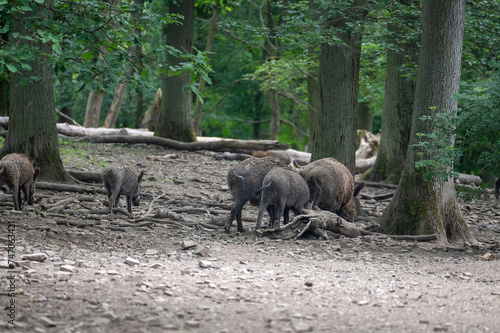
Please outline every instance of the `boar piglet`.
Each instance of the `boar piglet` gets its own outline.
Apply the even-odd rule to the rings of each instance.
[[[260,201],[255,192],[262,186],[263,179],[272,168],[277,166],[282,167],[287,167],[286,163],[277,158],[271,156],[262,158],[250,158],[243,161],[232,167],[228,172],[227,179],[229,190],[232,196],[233,204],[229,217],[224,226],[224,230],[229,233],[230,227],[235,217],[237,221],[237,231],[244,232],[241,216],[243,207],[249,200],[251,204],[257,205]]]
[[[271,209],[270,218],[270,228],[273,229],[275,221],[280,221],[282,214],[284,217],[284,224],[289,223],[289,209],[291,208],[297,216],[304,209],[311,209],[312,205],[310,198],[310,191],[304,179],[297,173],[292,170],[285,168],[275,167],[266,175],[263,181],[262,186],[256,193],[261,193],[260,207],[256,225],[256,229],[260,229],[263,216],[265,211]]]
[[[143,170],[139,175],[133,166],[119,162],[115,162],[104,168],[102,173],[104,184],[107,192],[109,203],[109,212],[113,213],[113,207],[117,207],[119,203],[119,195],[126,195],[127,205],[127,209],[129,213],[132,213],[132,202],[135,206],[139,206],[140,202],[140,193],[139,184],[141,181],[144,174]]]
[[[312,202],[320,208],[337,214],[346,220],[352,222],[356,214],[356,206],[354,200],[355,194],[357,195],[364,185],[364,182],[357,186],[355,192],[354,180],[349,170],[342,164],[333,158],[324,158],[313,162],[304,167],[299,173],[305,180],[309,188]]]
[[[15,210],[21,210],[22,206],[21,190],[24,194],[24,198],[28,205],[32,205],[34,201],[34,193],[36,180],[41,169],[34,167],[33,163],[28,156],[23,154],[14,153],[4,156],[0,161],[0,187],[5,182],[12,192]]]

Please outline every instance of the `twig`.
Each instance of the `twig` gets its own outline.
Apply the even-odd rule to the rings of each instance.
[[[63,117],[64,118],[70,121],[75,125],[79,127],[84,127],[78,123],[73,119],[60,111],[56,108],[56,113]]]

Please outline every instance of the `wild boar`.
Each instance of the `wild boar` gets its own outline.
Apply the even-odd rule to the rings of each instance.
[[[229,217],[224,226],[224,230],[229,233],[230,227],[235,217],[237,221],[237,229],[240,233],[245,231],[241,219],[242,210],[246,202],[250,201],[250,203],[255,205],[259,203],[260,199],[256,196],[256,192],[262,185],[263,179],[272,168],[277,166],[282,167],[287,167],[286,163],[275,157],[269,157],[260,158],[250,158],[243,161],[234,166],[228,171],[227,180],[229,190],[232,196],[233,204]]]
[[[119,195],[126,195],[127,205],[127,209],[129,213],[132,213],[132,204],[139,207],[140,201],[140,191],[139,184],[141,181],[145,171],[141,171],[139,175],[133,166],[119,162],[115,162],[104,168],[102,173],[104,184],[107,192],[109,203],[109,213],[113,213],[113,208],[118,206],[119,202]]]
[[[317,205],[321,209],[335,213],[348,221],[353,221],[356,214],[356,206],[354,200],[355,195],[357,195],[364,185],[364,183],[359,184],[355,191],[354,184],[354,180],[349,170],[342,164],[333,158],[325,158],[313,162],[302,169],[299,173],[305,180],[310,190],[310,194],[313,205]]]
[[[21,190],[24,194],[24,198],[28,205],[32,205],[34,201],[34,193],[36,180],[40,172],[40,168],[34,167],[33,163],[27,155],[14,153],[4,156],[0,161],[0,187],[5,182],[12,192],[15,210],[21,210],[22,206]]]
[[[270,223],[270,227],[272,230],[275,221],[280,221],[282,213],[284,217],[284,224],[289,223],[289,209],[291,208],[297,216],[304,209],[311,209],[312,205],[310,198],[310,191],[304,179],[297,173],[292,170],[285,168],[275,167],[266,175],[263,181],[262,186],[257,192],[257,194],[261,192],[261,196],[260,207],[256,225],[256,229],[260,229],[264,213],[270,206],[272,211]]]

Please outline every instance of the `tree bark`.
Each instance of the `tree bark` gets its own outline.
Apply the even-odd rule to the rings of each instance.
[[[30,63],[31,71],[22,70],[10,74],[10,115],[9,130],[0,155],[4,155],[15,152],[26,154],[32,158],[36,164],[41,169],[39,179],[55,181],[68,181],[69,178],[64,169],[59,153],[58,135],[56,125],[54,94],[54,70],[48,61],[47,56],[43,55],[38,59]],[[31,24],[31,20],[36,19],[43,20],[52,18],[54,0],[46,0],[42,7],[35,3],[33,14],[12,18],[10,39],[13,44],[27,44],[31,47],[39,47],[43,54],[49,54],[53,51],[50,44],[27,40],[18,36],[34,35],[25,28]],[[23,78],[33,76],[39,78],[25,86],[21,84]]]
[[[83,125],[85,127],[94,128],[99,127],[99,122],[102,103],[104,95],[104,90],[100,90],[94,91],[89,92],[85,114]]]
[[[339,14],[329,20],[329,28],[342,30],[339,35],[343,43],[339,45],[326,42],[321,45],[319,71],[320,107],[314,118],[314,129],[311,144],[312,161],[327,157],[333,157],[343,164],[354,174],[356,142],[356,117],[357,99],[359,88],[359,69],[361,50],[362,29],[347,32],[347,24],[356,19],[359,26],[367,13],[365,9],[366,0],[355,0],[349,9],[350,13]]]
[[[414,79],[409,70],[404,71],[402,66],[406,63],[416,63],[418,48],[418,44],[417,40],[406,41],[403,43],[398,43],[395,37],[391,39],[396,45],[396,49],[390,49],[387,56],[386,79],[383,110],[381,122],[381,138],[380,147],[374,167],[367,174],[365,179],[378,182],[386,182],[396,184],[399,180],[404,164],[409,142],[409,135],[411,128],[412,111],[415,91],[415,84]],[[407,25],[403,26],[404,22],[413,21],[419,19],[416,17],[408,17],[399,24],[388,24],[389,34],[397,36],[406,31]],[[404,0],[400,0],[403,5]]]
[[[278,136],[279,132],[280,116],[280,110],[278,98],[277,91],[273,89],[272,89],[268,91],[268,95],[271,113],[270,128],[270,139],[272,140],[276,140]]]
[[[212,16],[210,24],[209,33],[208,31],[206,46],[205,51],[212,52],[215,35],[217,28],[217,24],[218,16],[215,7],[212,11]],[[201,127],[202,109],[202,104],[199,98],[197,98],[195,104],[195,108],[193,120],[193,127],[196,135],[201,137],[202,133]],[[206,82],[204,78],[200,77],[199,82],[199,91],[202,96],[205,90]],[[209,60],[211,56],[209,53]]]
[[[446,113],[456,110],[458,103],[456,99],[452,99],[454,93],[458,92],[459,85],[465,10],[465,0],[431,0],[423,2],[423,26],[417,82],[410,139],[410,146],[418,142],[417,133],[432,133],[434,129],[432,121],[421,121],[420,118],[425,115],[435,117],[430,107],[436,107],[437,112]],[[443,180],[436,176],[428,182],[423,179],[423,171],[415,169],[415,162],[419,157],[420,149],[408,149],[401,179],[392,201],[383,214],[381,223],[385,231],[392,234],[437,234],[438,241],[443,244],[450,242],[475,242],[457,204],[453,179]]]
[[[358,102],[358,105],[356,111],[356,115],[357,129],[360,130],[365,130],[371,132],[372,132],[372,128],[373,114],[370,108],[369,107],[369,103],[365,102]]]
[[[117,87],[114,93],[113,99],[109,110],[104,122],[103,127],[106,128],[114,128],[118,117],[126,90],[128,85],[128,81],[125,81],[118,83]]]
[[[7,91],[6,93],[8,83],[6,77],[4,73],[4,77],[0,78],[0,116],[7,116],[8,107],[7,100]]]
[[[189,82],[190,73],[184,73],[180,75],[163,77],[162,91],[163,95],[158,122],[155,132],[156,136],[187,142],[195,142],[196,138],[192,124],[191,115],[191,91],[183,91],[183,86]],[[178,14],[182,16],[181,24],[170,24],[167,28],[167,43],[168,45],[184,52],[192,52],[192,48],[194,35],[194,0],[183,0],[177,5],[171,4],[169,12],[173,14]],[[182,59],[169,55],[167,58],[169,63],[174,66],[181,63]]]

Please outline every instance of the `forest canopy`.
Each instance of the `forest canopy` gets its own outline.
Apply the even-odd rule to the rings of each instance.
[[[34,34],[22,38],[51,42],[52,48],[48,61],[54,69],[54,86],[56,107],[83,125],[89,92],[96,90],[104,90],[99,123],[103,124],[114,97],[114,90],[120,82],[128,82],[115,127],[140,127],[140,122],[161,84],[162,76],[190,72],[190,82],[185,88],[193,92],[192,104],[198,99],[203,99],[201,125],[202,135],[245,139],[266,139],[272,137],[271,96],[275,96],[279,110],[278,140],[290,143],[292,148],[307,150],[310,130],[309,108],[314,108],[314,99],[309,95],[308,84],[318,79],[319,48],[322,43],[343,43],[337,36],[341,31],[325,27],[325,19],[336,13],[342,16],[353,1],[234,1],[195,1],[193,53],[171,48],[164,42],[168,35],[167,26],[180,21],[181,16],[169,12],[169,2],[136,0],[122,1],[72,0],[54,1],[52,19],[40,20],[33,16],[33,4],[44,6],[44,0],[0,0],[0,76],[1,84],[0,111],[3,116],[8,114],[9,73],[30,69],[30,61],[41,56],[41,49],[11,44],[8,37],[12,16],[32,17],[30,29]],[[492,173],[500,172],[500,55],[500,8],[495,0],[467,1],[461,77],[458,111],[452,121],[456,129],[456,166],[459,171],[477,173],[487,166]],[[350,21],[347,30],[362,31],[358,105],[358,124],[375,133],[379,132],[383,107],[387,57],[388,52],[419,36],[421,27],[421,1],[384,0],[366,3],[366,19]],[[408,58],[401,70],[402,75],[415,79],[418,66],[415,58]],[[217,17],[212,49],[206,53],[207,38],[215,12]],[[180,65],[173,66],[167,59],[170,54],[184,59]],[[202,95],[198,90],[200,77],[208,83]],[[406,25],[404,30],[391,30],[389,25],[402,24]],[[32,76],[23,77],[22,85],[38,79]]]

